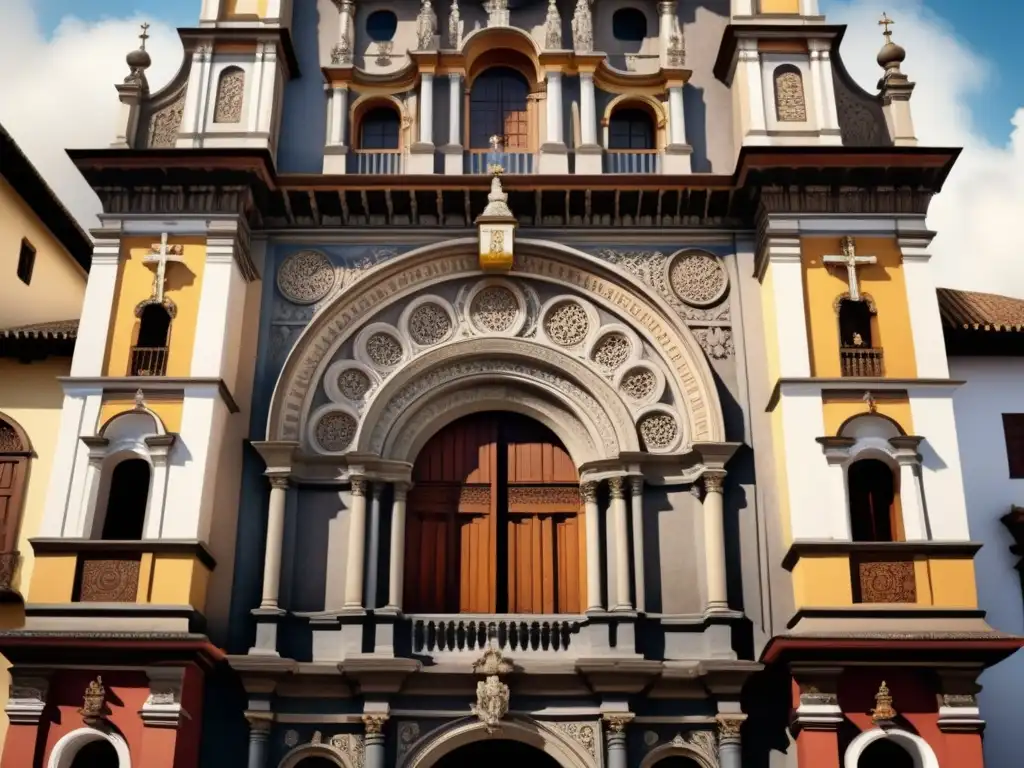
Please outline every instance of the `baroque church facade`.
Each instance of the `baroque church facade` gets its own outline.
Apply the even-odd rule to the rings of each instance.
[[[12,680],[3,768],[245,765],[249,768],[426,768],[484,761],[584,768],[834,768],[983,766],[977,677],[1021,646],[1020,638],[991,629],[978,607],[956,423],[924,216],[959,152],[916,145],[910,107],[913,88],[885,17],[877,92],[859,87],[838,55],[844,29],[821,17],[816,0],[549,1],[203,0],[198,26],[180,30],[185,59],[169,85],[150,90],[146,46],[129,54],[114,145],[69,153],[103,204],[42,521],[20,629],[0,633]]]

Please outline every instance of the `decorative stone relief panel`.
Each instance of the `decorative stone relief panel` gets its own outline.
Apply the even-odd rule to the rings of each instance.
[[[728,287],[728,279],[724,266],[719,258],[705,251],[688,250],[677,254],[666,262],[667,280],[677,297],[685,303],[695,307],[707,307],[720,303]]]
[[[418,298],[411,302],[403,312],[399,325],[401,332],[417,347],[426,348],[446,341],[452,337],[458,325],[458,321],[455,310],[449,302],[440,296],[429,295]]]
[[[643,448],[651,453],[664,453],[673,450],[678,444],[682,435],[677,416],[669,409],[659,406],[646,409],[637,420],[637,428]]]
[[[518,335],[527,319],[527,301],[521,289],[509,281],[503,280],[484,280],[471,289],[466,301],[469,323],[478,333],[508,336]]]
[[[340,361],[331,365],[324,377],[324,389],[330,400],[336,403],[347,404],[360,409],[368,397],[377,387],[379,383],[379,375],[370,367],[357,361]]]
[[[298,252],[288,257],[281,265],[277,273],[277,286],[282,295],[291,302],[302,305],[314,304],[327,296],[334,288],[338,280],[337,272],[330,260],[324,253],[312,250]]]
[[[665,375],[657,366],[645,361],[636,361],[632,364],[624,366],[619,370],[615,380],[615,385],[627,402],[637,405],[645,405],[659,401],[662,397],[665,390]]]
[[[150,148],[171,148],[175,146],[182,122],[185,102],[185,90],[183,86],[180,91],[169,103],[153,113],[150,118],[146,144]]]
[[[245,73],[240,67],[227,67],[219,74],[214,111],[213,123],[239,123],[242,117],[245,87]]]
[[[585,721],[579,722],[572,722],[556,721],[551,724],[556,730],[581,746],[592,757],[597,759],[599,746],[598,739],[600,732],[600,724],[596,722]]]
[[[334,405],[329,405],[319,410],[310,420],[310,442],[319,450],[324,453],[333,454],[342,453],[349,449],[355,437],[358,426],[357,416]]]
[[[802,123],[807,121],[807,113],[805,99],[803,79],[799,69],[792,65],[783,65],[776,68],[773,73],[774,93],[776,105],[776,117],[779,122],[795,122]]]
[[[357,336],[355,341],[354,352],[356,359],[380,373],[385,374],[389,373],[397,367],[410,355],[406,343],[398,329],[386,323],[373,323],[362,330]]]
[[[559,299],[543,312],[543,327],[546,337],[560,347],[573,348],[579,346],[587,337],[592,327],[592,323],[587,311],[577,300],[569,299]]]

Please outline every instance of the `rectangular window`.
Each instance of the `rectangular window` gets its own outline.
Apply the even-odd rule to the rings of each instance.
[[[1010,479],[1024,479],[1024,413],[1016,414],[1003,414],[1003,422],[1009,470]]]
[[[17,276],[24,284],[29,285],[31,281],[36,255],[36,249],[31,245],[27,239],[22,239],[17,269]]]

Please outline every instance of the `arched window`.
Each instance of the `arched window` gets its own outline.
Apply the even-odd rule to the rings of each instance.
[[[241,68],[232,66],[224,69],[219,75],[214,113],[214,123],[239,123],[242,118],[242,114],[245,86],[245,73]]]
[[[70,765],[70,768],[119,768],[120,762],[116,749],[107,739],[100,739],[87,744],[78,751]]]
[[[871,323],[872,314],[868,301],[853,301],[849,299],[841,299],[839,306],[839,321],[841,346],[845,348],[860,348],[869,349],[873,347]]]
[[[613,35],[617,40],[627,42],[641,42],[647,37],[647,19],[643,11],[636,8],[621,8],[614,12],[612,19]]]
[[[163,376],[166,372],[168,340],[171,316],[166,307],[157,303],[148,303],[143,308],[140,315],[139,331],[136,344],[132,351],[130,376]]]
[[[857,763],[857,768],[915,768],[916,763],[912,755],[900,745],[891,739],[882,738],[875,741],[867,747],[861,755]]]
[[[485,149],[491,146],[491,137],[497,135],[502,137],[505,151],[528,151],[530,147],[529,125],[527,107],[529,85],[523,75],[513,69],[505,67],[497,67],[486,70],[473,81],[470,99],[470,147],[476,149]]]
[[[776,110],[776,118],[778,122],[807,122],[807,114],[802,75],[800,71],[795,65],[785,64],[775,68],[773,76]]]
[[[360,123],[360,149],[369,150],[397,150],[399,146],[400,118],[393,108],[385,107],[374,107],[365,114]]]
[[[847,474],[852,537],[855,542],[888,542],[900,540],[901,536],[896,501],[896,483],[893,471],[884,461],[865,457],[850,464]]]
[[[656,148],[654,126],[650,114],[643,109],[631,108],[615,110],[609,118],[608,150],[651,150]]]
[[[395,34],[397,29],[397,18],[396,14],[388,10],[380,10],[370,13],[366,20],[366,32],[370,39],[375,42],[385,42],[393,40]]]
[[[138,540],[142,538],[149,496],[151,472],[149,463],[143,459],[133,458],[120,461],[111,472],[107,505],[101,536],[102,540]]]
[[[13,591],[14,576],[18,561],[17,542],[26,489],[28,465],[31,451],[27,436],[17,424],[0,414],[0,593]]]

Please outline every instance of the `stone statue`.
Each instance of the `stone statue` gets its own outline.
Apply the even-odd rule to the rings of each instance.
[[[434,38],[437,31],[437,18],[436,14],[433,10],[431,0],[423,0],[420,11],[417,18],[417,44],[418,50],[431,50],[434,46]]]
[[[510,26],[510,16],[508,8],[508,0],[487,0],[485,7],[488,14],[487,27],[506,26]]]
[[[464,23],[461,19],[460,12],[458,5],[458,0],[452,0],[448,23],[448,39],[449,47],[457,50],[461,48]]]
[[[556,0],[549,0],[546,19],[545,20],[545,48],[549,50],[560,50],[562,46],[562,24],[560,15],[557,8]]]
[[[478,682],[477,689],[477,702],[473,705],[472,710],[485,726],[488,733],[492,733],[499,727],[501,719],[509,712],[510,688],[500,680],[500,676],[512,672],[513,666],[511,662],[503,658],[500,651],[492,647],[488,649],[478,661],[474,663],[474,673],[486,675],[485,680]]]
[[[577,0],[571,25],[573,34],[574,51],[581,53],[588,53],[593,52],[593,31],[590,7],[590,0]]]

